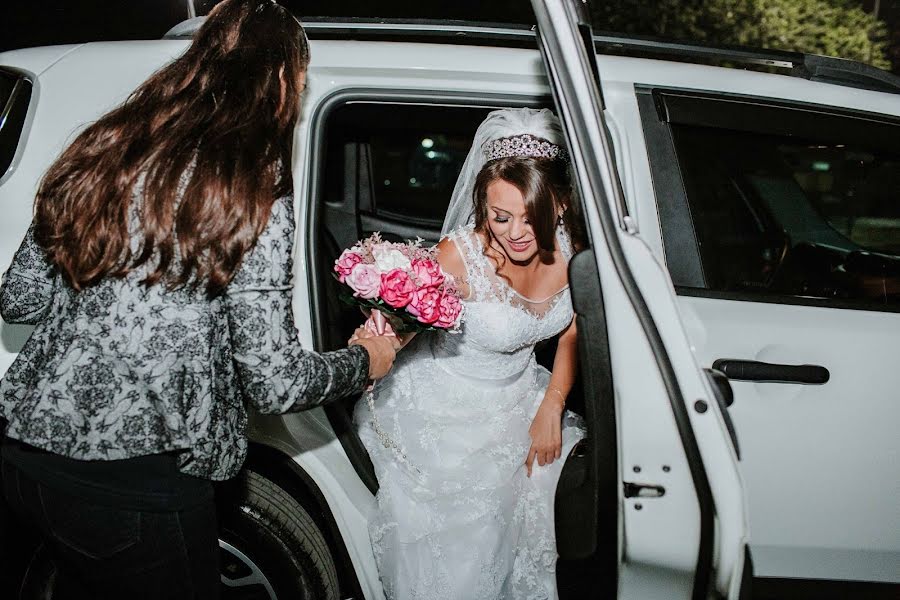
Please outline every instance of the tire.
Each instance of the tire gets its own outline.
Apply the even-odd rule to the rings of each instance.
[[[220,565],[222,577],[222,600],[338,600],[339,593],[337,570],[325,538],[313,519],[300,503],[275,483],[252,471],[246,470],[241,473],[226,500],[219,508]]]

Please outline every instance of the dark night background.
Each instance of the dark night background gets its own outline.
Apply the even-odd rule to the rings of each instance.
[[[592,4],[595,30],[621,32],[702,43],[756,46],[834,55],[869,62],[900,73],[900,0],[658,0],[652,3],[641,0],[606,0]],[[45,45],[103,40],[159,38],[170,28],[188,16],[188,0],[129,0],[114,2],[107,0],[6,0],[0,21],[0,50]],[[455,19],[515,23],[533,23],[533,18],[528,0],[509,0],[440,2],[424,0],[308,0],[282,0],[299,16],[345,16]],[[195,0],[196,14],[205,14],[217,0]]]

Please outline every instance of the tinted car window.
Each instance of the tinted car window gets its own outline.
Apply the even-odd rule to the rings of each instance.
[[[715,291],[788,295],[836,299],[867,304],[900,305],[900,152],[850,143],[828,142],[688,125],[671,126],[699,249],[706,286]]]
[[[25,122],[28,107],[31,97],[32,86],[30,81],[16,74],[0,69],[0,179],[8,171],[16,154]]]
[[[348,193],[356,195],[360,214],[374,215],[382,219],[400,221],[440,229],[457,177],[470,147],[475,130],[490,109],[483,108],[359,103],[345,105],[337,109],[329,121],[329,151],[336,173],[344,173],[340,181],[333,177],[329,182],[331,196],[346,198]],[[363,169],[354,169],[350,162],[357,162]]]
[[[454,185],[471,143],[470,136],[446,134],[439,131],[420,130],[399,132],[394,135],[373,135],[370,141],[375,196],[374,211],[382,216],[409,216],[438,223],[443,219]]]

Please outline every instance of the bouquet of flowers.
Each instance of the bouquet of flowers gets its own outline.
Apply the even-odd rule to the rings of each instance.
[[[399,243],[384,241],[377,232],[343,252],[335,262],[334,268],[336,279],[348,288],[343,300],[371,311],[366,327],[379,334],[390,333],[402,334],[431,330],[444,330],[457,331],[461,320],[462,306],[459,293],[451,278],[445,276],[436,259],[436,248],[422,248],[422,240],[418,238],[415,242]]]

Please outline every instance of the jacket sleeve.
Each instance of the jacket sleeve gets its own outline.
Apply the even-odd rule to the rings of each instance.
[[[0,314],[5,322],[10,323],[34,325],[38,323],[48,311],[52,301],[54,289],[57,280],[56,269],[47,259],[45,252],[34,240],[34,224],[32,223],[13,258],[12,263],[0,281]]]
[[[361,391],[368,377],[369,359],[367,351],[361,345],[322,354],[304,350],[299,342],[292,312],[292,249],[295,230],[291,196],[276,201],[267,227],[252,250],[245,255],[242,264],[225,293],[225,298],[233,356],[246,400],[262,413],[280,413],[308,409]]]

